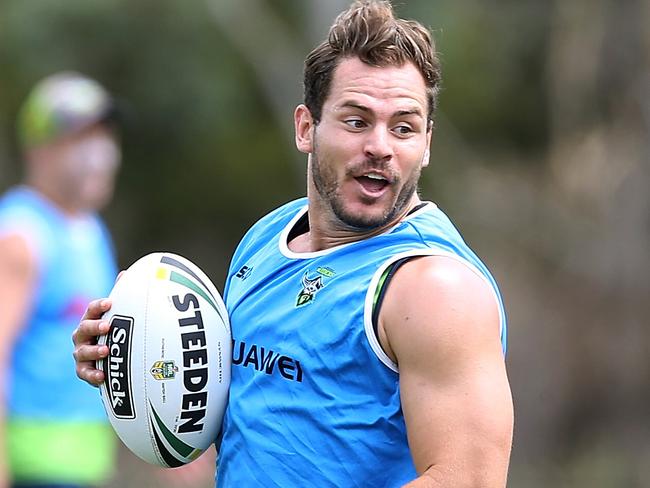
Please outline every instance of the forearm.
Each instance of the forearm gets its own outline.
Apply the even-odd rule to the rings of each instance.
[[[452,488],[450,487],[458,488],[465,485],[460,484],[459,476],[455,475],[454,474],[453,470],[436,465],[434,465],[425,470],[422,474],[412,481],[403,486],[402,488]]]
[[[404,488],[505,488],[507,475],[500,472],[507,470],[484,470],[458,469],[446,468],[436,465],[429,468],[414,480],[401,487]]]
[[[410,482],[403,486],[402,488],[441,488],[447,486],[453,486],[449,483],[447,483],[442,479],[436,476],[432,473],[430,473],[431,467],[430,470],[425,471],[422,475]]]

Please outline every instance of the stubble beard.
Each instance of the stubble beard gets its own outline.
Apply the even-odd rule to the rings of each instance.
[[[321,199],[330,209],[336,218],[347,227],[353,230],[367,231],[383,227],[392,222],[406,212],[412,198],[416,192],[420,175],[420,169],[416,170],[399,192],[394,204],[386,208],[380,216],[352,213],[346,209],[345,198],[341,196],[340,189],[335,173],[329,168],[323,166],[319,157],[318,146],[315,142],[313,152],[311,156],[311,177],[315,188]],[[382,169],[383,163],[368,160],[360,166],[371,168]],[[401,180],[395,176],[392,181],[391,185],[398,185]]]

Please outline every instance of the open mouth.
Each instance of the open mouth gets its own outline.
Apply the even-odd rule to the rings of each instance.
[[[355,178],[358,183],[369,193],[376,193],[380,192],[389,185],[389,181],[384,177],[376,173],[370,173]]]

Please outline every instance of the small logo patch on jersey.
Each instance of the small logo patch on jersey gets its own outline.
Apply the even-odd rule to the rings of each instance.
[[[302,289],[299,293],[297,298],[296,307],[300,307],[312,302],[319,290],[325,286],[324,277],[331,278],[336,274],[333,269],[326,267],[320,267],[315,271],[319,274],[311,279],[306,271],[301,280],[302,285]]]
[[[253,268],[245,265],[243,265],[236,274],[235,277],[239,279],[244,280],[249,276],[252,271]]]
[[[163,360],[155,362],[150,370],[150,372],[156,380],[162,380],[173,379],[178,371],[178,367],[175,365],[174,361],[161,361]]]
[[[332,269],[328,267],[317,267],[317,272],[322,275],[329,278],[333,277],[335,275],[335,271]]]

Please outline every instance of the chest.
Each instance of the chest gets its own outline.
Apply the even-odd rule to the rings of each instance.
[[[97,226],[90,224],[70,229],[65,232],[60,229],[52,231],[42,263],[39,288],[35,304],[37,316],[56,318],[74,317],[76,321],[83,313],[88,302],[92,299],[108,295],[117,273],[110,244]]]
[[[308,259],[290,259],[269,249],[251,256],[235,270],[226,298],[233,335],[233,363],[239,375],[263,375],[255,381],[271,381],[275,379],[292,382],[314,381],[321,377],[328,377],[332,369],[337,369],[342,380],[344,372],[362,370],[371,361],[376,361],[368,347],[365,320],[369,297],[367,288],[378,265],[371,259],[360,259],[354,252],[338,252]]]

